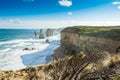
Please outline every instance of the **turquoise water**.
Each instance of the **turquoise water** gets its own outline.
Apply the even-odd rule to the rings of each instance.
[[[17,39],[21,39],[34,38],[34,30],[30,29],[0,29],[0,41],[7,41]],[[39,35],[39,30],[35,30],[36,31]],[[44,31],[45,31],[45,30],[44,29]]]
[[[34,37],[34,30],[30,29],[0,29],[0,50],[2,50],[8,48],[13,45],[18,44],[16,43],[12,43],[12,41],[16,41],[17,43],[17,40],[21,40],[30,39],[36,39],[36,37]],[[35,30],[38,34],[39,34],[39,30]],[[44,32],[45,34],[45,29]],[[10,43],[10,41],[11,41],[11,42]],[[8,42],[9,42],[9,43],[8,44]],[[2,45],[2,43],[3,43],[3,44]]]

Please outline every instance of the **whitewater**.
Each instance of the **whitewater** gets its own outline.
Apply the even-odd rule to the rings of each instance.
[[[21,69],[26,67],[35,66],[48,63],[52,60],[52,55],[54,52],[54,50],[60,46],[60,34],[55,35],[50,37],[47,37],[44,39],[31,38],[23,39],[15,39],[7,41],[0,41],[0,46],[5,45],[5,48],[4,49],[0,49],[0,70],[16,70]],[[28,49],[35,48],[35,50],[22,50],[25,48],[30,48]],[[49,39],[50,43],[46,43],[45,40],[48,39]]]

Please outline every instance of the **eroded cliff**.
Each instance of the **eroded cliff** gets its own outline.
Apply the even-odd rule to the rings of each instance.
[[[66,52],[66,53],[70,54],[68,53],[80,53],[78,52],[82,51],[89,54],[90,53],[95,53],[103,51],[108,51],[110,53],[116,53],[117,49],[120,48],[120,28],[118,27],[83,27],[80,26],[76,27],[71,27],[64,29],[61,33],[61,44],[62,48],[65,48]]]

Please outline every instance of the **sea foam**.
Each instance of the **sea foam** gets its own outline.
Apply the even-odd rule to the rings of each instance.
[[[49,59],[54,52],[54,51],[58,46],[59,48],[60,42],[60,35],[56,35],[54,36],[45,38],[45,39],[31,39],[33,38],[25,39],[21,39],[2,42],[0,42],[0,45],[5,46],[5,49],[0,50],[0,69],[3,70],[15,70],[24,68],[29,66],[33,66],[43,64],[45,64],[51,60],[52,59]],[[35,50],[22,50],[25,48],[35,48]],[[51,43],[49,44],[50,43],[45,43],[45,40],[48,39],[49,39]]]

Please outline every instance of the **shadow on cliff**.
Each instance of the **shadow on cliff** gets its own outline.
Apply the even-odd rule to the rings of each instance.
[[[58,46],[59,48],[60,42],[59,40],[55,40],[51,42],[48,47],[45,47],[47,48],[42,51],[37,51],[32,53],[26,54],[21,56],[22,61],[25,66],[33,66],[43,64],[49,63],[52,59],[52,56],[51,56],[54,52],[54,51]]]

